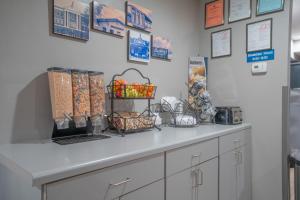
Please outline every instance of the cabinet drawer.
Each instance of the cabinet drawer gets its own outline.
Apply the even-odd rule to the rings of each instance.
[[[161,180],[159,181],[147,186],[132,192],[121,197],[120,200],[164,200],[164,182],[165,181]]]
[[[250,129],[248,129],[235,133],[231,134],[220,137],[220,147],[219,145],[220,150],[220,154],[227,153],[225,152],[231,151],[246,144],[250,143]]]
[[[47,185],[47,200],[64,200],[68,199],[77,200],[110,200],[121,196],[137,189],[161,179],[164,177],[164,158],[162,153],[154,156],[121,164],[93,172],[92,172],[53,183]]]
[[[218,139],[215,139],[199,143],[192,145],[169,151],[166,154],[166,168],[167,176],[169,176],[175,173],[191,167],[199,164],[213,158],[218,156]]]

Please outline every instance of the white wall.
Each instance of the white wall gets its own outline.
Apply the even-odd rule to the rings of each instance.
[[[107,84],[110,80],[113,74],[121,72],[130,67],[136,67],[151,78],[158,87],[157,99],[163,95],[173,95],[188,94],[186,89],[188,59],[189,55],[198,55],[200,28],[200,2],[196,0],[136,0],[135,2],[153,10],[153,33],[167,37],[173,42],[174,58],[171,62],[152,59],[149,65],[127,63],[127,38],[121,39],[97,32],[92,31],[88,42],[80,42],[48,34],[50,30],[49,23],[51,19],[51,0],[1,0],[0,13],[0,114],[0,143],[6,143],[35,138],[49,138],[52,130],[52,124],[47,76],[45,72],[48,67],[55,66],[62,66],[104,71]],[[113,5],[121,10],[125,10],[125,1],[115,0],[98,0]]]
[[[253,159],[253,200],[282,200],[282,86],[288,85],[288,77],[289,47],[290,43],[289,36],[289,24],[290,0],[285,0],[285,11],[277,13],[258,17],[255,16],[256,1],[252,0],[252,19],[228,24],[227,20],[228,12],[228,0],[226,0],[226,22],[225,26],[207,30],[202,29],[200,36],[200,51],[202,55],[210,56],[210,36],[211,32],[231,27],[232,29],[232,56],[230,57],[209,60],[208,86],[217,105],[238,105],[242,107],[245,120],[253,125],[252,129]],[[262,20],[267,18],[273,18],[273,47],[275,50],[276,60],[268,62],[268,72],[266,75],[256,76],[251,75],[251,65],[246,63],[246,23]],[[204,5],[206,1],[201,1],[202,10],[204,9]],[[200,18],[204,19],[204,12]],[[201,21],[203,27],[204,20]]]

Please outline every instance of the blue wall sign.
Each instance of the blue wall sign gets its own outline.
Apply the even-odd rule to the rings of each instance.
[[[263,61],[274,60],[275,58],[275,53],[274,49],[270,49],[272,50],[267,50],[255,52],[251,52],[247,53],[247,63],[258,62]]]

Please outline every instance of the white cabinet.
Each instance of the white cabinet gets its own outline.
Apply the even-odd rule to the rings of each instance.
[[[220,174],[220,184],[219,182],[220,188],[220,192],[219,190],[220,196],[220,200],[237,200],[237,165],[236,154],[234,151],[230,151],[220,156],[220,170],[219,168]]]
[[[220,175],[219,184],[219,190],[220,200],[251,200],[251,156],[250,139],[248,133],[244,131],[242,140],[238,139],[232,135],[226,136],[220,139],[220,150],[225,149],[230,150],[220,155],[219,171]],[[233,149],[227,148],[232,144],[236,145]],[[245,142],[239,142],[243,140]],[[223,143],[222,141],[227,141]],[[237,136],[238,134],[234,135]]]
[[[246,130],[231,134],[171,150],[163,153],[113,166],[63,180],[47,184],[46,189],[47,200],[154,200],[251,200],[251,155],[250,130]]]
[[[163,154],[157,155],[125,163],[82,175],[49,184],[46,186],[47,194],[47,200],[112,200],[143,187],[155,182],[164,178],[164,158]]]
[[[164,200],[164,180],[160,180],[160,181],[153,183],[147,186],[132,192],[121,197],[120,198],[119,200]]]
[[[251,152],[250,154],[251,150],[250,144],[248,144],[240,148],[241,158],[240,164],[238,166],[237,177],[237,182],[238,188],[237,192],[238,196],[238,200],[251,200]]]
[[[46,144],[43,155],[48,155],[50,160],[46,165],[33,166],[27,165],[30,158],[18,157],[12,155],[19,155],[28,148],[42,150],[44,145],[30,146],[16,146],[17,150],[10,151],[14,148],[9,146],[4,155],[1,150],[0,158],[4,156],[5,163],[0,161],[0,165],[5,164],[4,171],[7,176],[3,177],[7,183],[0,192],[1,200],[108,200],[251,200],[251,129],[247,126],[243,128],[236,126],[213,125],[211,126],[202,126],[193,130],[183,129],[176,129],[174,135],[171,130],[157,134],[156,133],[144,135],[128,136],[124,140],[112,139],[110,144],[93,142],[90,149],[88,143],[81,147],[81,145],[61,146]],[[7,168],[15,165],[20,169],[29,173],[15,173]],[[111,153],[111,149],[118,145],[122,146]],[[29,163],[34,163],[43,157],[37,157]],[[149,141],[149,147],[143,139]],[[68,152],[74,152],[75,157]],[[131,149],[131,145],[138,145]],[[103,144],[101,148],[96,147]],[[128,149],[126,152],[120,151]],[[14,186],[18,186],[16,191]],[[23,163],[24,159],[28,162]]]
[[[218,158],[214,158],[216,159],[211,160],[178,173],[167,178],[166,183],[166,200],[218,200]]]

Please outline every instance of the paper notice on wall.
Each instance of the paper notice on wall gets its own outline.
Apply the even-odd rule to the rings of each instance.
[[[227,30],[220,31],[212,33],[212,57],[215,58],[225,56],[229,56],[231,53],[231,29],[227,29]]]
[[[269,49],[273,46],[271,44],[272,40],[271,35],[272,25],[272,21],[270,20],[264,20],[266,21],[256,22],[258,23],[249,24],[247,27],[247,52],[250,52],[264,50]]]

